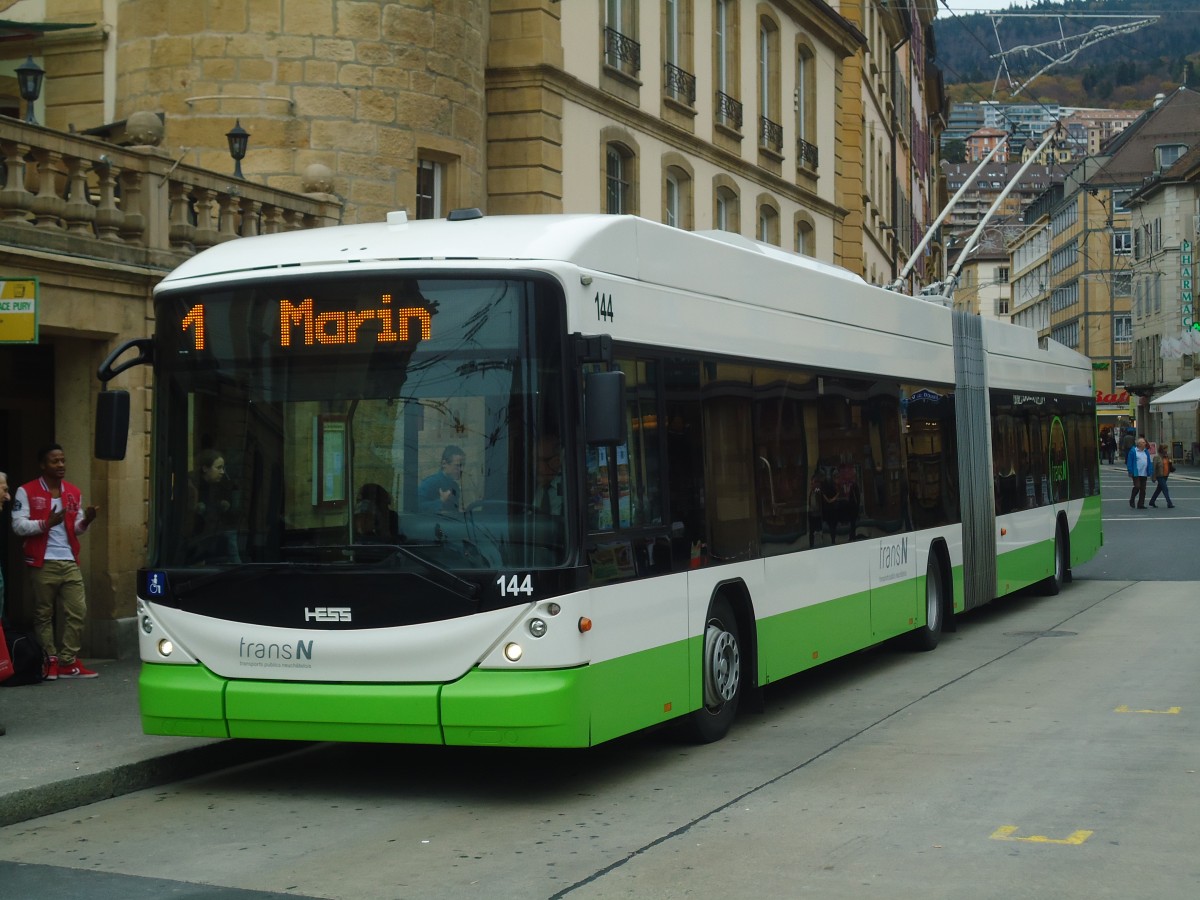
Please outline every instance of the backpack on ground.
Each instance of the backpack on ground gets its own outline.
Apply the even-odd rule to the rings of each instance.
[[[9,629],[1,631],[12,665],[12,675],[0,682],[4,687],[37,684],[44,680],[48,667],[48,658],[32,633],[18,630]]]

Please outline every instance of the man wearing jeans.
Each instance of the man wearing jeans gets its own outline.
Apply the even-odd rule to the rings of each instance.
[[[1129,504],[1131,508],[1145,509],[1145,500],[1147,480],[1153,473],[1153,463],[1151,455],[1148,450],[1146,441],[1143,437],[1139,437],[1135,445],[1129,452],[1126,459],[1127,470],[1132,482],[1132,488]]]
[[[86,611],[86,600],[82,576],[78,563],[79,545],[78,536],[85,532],[96,518],[98,507],[83,507],[79,488],[65,481],[66,464],[63,447],[53,444],[37,453],[42,476],[18,488],[14,503],[12,523],[14,533],[22,537],[25,562],[29,568],[35,603],[34,624],[36,637],[50,658],[47,680],[62,678],[95,678],[97,673],[86,668],[78,657]],[[62,645],[56,650],[54,615],[60,600],[63,612]]]

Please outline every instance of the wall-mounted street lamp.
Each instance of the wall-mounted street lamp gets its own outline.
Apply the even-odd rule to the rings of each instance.
[[[45,71],[35,62],[30,55],[24,63],[15,69],[21,98],[27,101],[26,123],[37,124],[34,114],[34,103],[39,98],[42,88]]]
[[[240,119],[235,121],[235,126],[226,134],[230,154],[235,162],[234,178],[244,178],[241,167],[241,161],[245,158],[251,133],[240,127]]]

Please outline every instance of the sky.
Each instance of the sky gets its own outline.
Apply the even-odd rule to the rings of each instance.
[[[939,16],[944,17],[950,17],[947,7],[956,15],[961,15],[979,11],[990,11],[1005,10],[1014,5],[1023,6],[1029,5],[1034,0],[948,0],[944,3],[938,0]]]

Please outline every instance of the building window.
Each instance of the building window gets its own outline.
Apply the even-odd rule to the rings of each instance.
[[[692,179],[690,173],[680,165],[667,165],[664,171],[663,194],[663,222],[670,226],[690,230],[693,226],[692,203]]]
[[[994,284],[1005,284],[1009,283],[1009,266],[1000,266],[994,268]]]
[[[1187,146],[1183,144],[1164,144],[1155,147],[1156,167],[1159,172],[1164,171],[1173,165],[1187,152]]]
[[[1122,231],[1114,231],[1112,235],[1112,251],[1114,255],[1130,255],[1132,252],[1132,233],[1127,229]]]
[[[443,191],[445,168],[443,163],[427,159],[419,159],[417,173],[416,198],[416,218],[421,219],[440,218],[445,212],[443,205]]]
[[[716,94],[716,120],[718,124],[740,131],[743,123],[742,104],[736,99],[740,94],[738,45],[739,39],[737,0],[717,0],[714,12],[714,30],[713,63]]]
[[[1115,315],[1113,321],[1113,337],[1115,343],[1131,344],[1132,340],[1132,317],[1129,315]]]
[[[795,227],[795,253],[812,257],[816,256],[815,233],[812,223],[806,219],[797,219]]]
[[[808,46],[800,45],[797,54],[796,115],[797,139],[797,166],[812,171],[817,170],[818,158],[816,142],[816,98],[815,56]]]
[[[662,5],[663,19],[662,27],[664,67],[664,94],[678,102],[693,106],[696,98],[696,78],[693,74],[691,8],[692,0],[664,0]]]
[[[740,233],[739,197],[735,189],[729,186],[722,185],[717,187],[714,193],[714,227],[719,230],[735,233]]]
[[[757,239],[763,242],[779,246],[779,212],[773,205],[767,202],[762,202],[759,206],[756,235]]]
[[[758,76],[759,106],[759,148],[782,154],[783,135],[779,112],[779,30],[777,24],[767,16],[762,16],[759,21]]]
[[[610,214],[630,214],[634,212],[632,201],[634,177],[634,155],[624,144],[613,142],[606,145],[606,178],[605,211]]]
[[[605,0],[605,63],[609,66],[631,75],[636,74],[640,69],[640,45],[637,40],[637,0]]]

